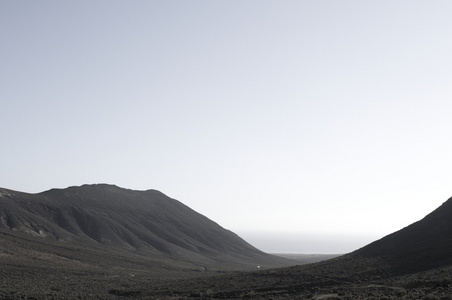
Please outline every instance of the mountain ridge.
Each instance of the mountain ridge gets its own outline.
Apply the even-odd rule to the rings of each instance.
[[[213,221],[193,210],[179,201],[171,198],[156,190],[135,191],[108,184],[81,185],[61,189],[54,189],[34,194],[26,193],[0,188],[0,228],[27,233],[37,237],[48,238],[67,243],[94,243],[129,251],[144,251],[150,255],[157,254],[179,259],[204,259],[227,263],[228,259],[239,261],[250,266],[262,260],[262,265],[268,264],[273,266],[284,265],[282,260],[259,250],[249,244],[233,232],[225,229]]]
[[[288,263],[261,252],[206,217],[198,214],[178,201],[170,198],[155,190],[135,191],[107,185],[86,185],[65,189],[55,189],[32,195],[0,188],[0,298],[13,299],[28,297],[39,299],[58,298],[127,297],[141,299],[166,299],[170,298],[195,299],[242,299],[247,298],[268,299],[449,299],[452,294],[452,217],[452,197],[420,220],[348,254],[313,264],[274,268]],[[104,205],[108,198],[109,207]],[[255,272],[234,272],[238,270]],[[129,228],[123,224],[127,220]]]

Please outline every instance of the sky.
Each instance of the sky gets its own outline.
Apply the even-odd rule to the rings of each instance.
[[[452,17],[452,1],[381,0],[331,1],[206,0],[124,1],[11,1],[0,1],[0,187],[31,193],[83,184],[108,183],[136,190],[158,189],[236,233],[266,252],[306,253],[343,253],[351,251],[419,220],[452,196]]]

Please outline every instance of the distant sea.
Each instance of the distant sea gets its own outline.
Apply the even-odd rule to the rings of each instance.
[[[288,232],[274,232],[236,230],[232,230],[253,246],[267,253],[282,253],[305,254],[342,254],[351,252],[365,246],[370,243],[383,237],[375,235],[339,234]]]

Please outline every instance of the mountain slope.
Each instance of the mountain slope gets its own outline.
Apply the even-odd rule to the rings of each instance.
[[[111,185],[100,184],[62,189],[54,189],[38,194],[29,194],[0,188],[0,229],[26,233],[35,237],[59,242],[65,244],[87,247],[94,246],[136,253],[141,252],[149,256],[165,257],[169,260],[189,261],[205,267],[209,265],[226,265],[244,268],[251,268],[257,265],[280,266],[288,263],[284,260],[264,253],[253,247],[232,232],[227,230],[176,200],[170,198],[155,190],[141,191],[128,190]]]
[[[452,197],[438,208],[419,221],[411,225],[370,244],[354,252],[350,255],[357,257],[377,257],[382,258],[392,265],[393,269],[398,273],[403,273],[419,271],[450,265],[452,264]]]

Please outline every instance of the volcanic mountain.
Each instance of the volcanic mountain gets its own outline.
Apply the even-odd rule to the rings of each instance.
[[[346,273],[358,275],[362,278],[371,278],[375,276],[383,277],[404,275],[447,267],[452,267],[452,197],[435,210],[420,220],[400,230],[388,235],[361,248],[353,252],[334,259],[316,264],[317,267],[324,266],[327,268],[340,269]]]
[[[241,299],[245,298],[270,299],[450,299],[452,292],[452,198],[421,220],[351,253],[314,264],[273,269],[267,268],[291,263],[259,251],[234,234],[180,203],[156,191],[132,191],[109,185],[87,185],[60,190],[52,190],[38,194],[29,194],[0,189],[0,298],[11,299],[30,297],[41,299],[55,298],[130,297],[141,299],[202,299]],[[230,270],[257,270],[256,265],[264,266],[258,272],[224,272]]]
[[[213,267],[217,269],[252,269],[258,265],[271,267],[287,265],[288,261],[262,252],[249,244],[232,232],[227,230],[176,200],[170,198],[157,190],[137,191],[120,188],[113,185],[99,184],[63,189],[54,189],[37,194],[31,194],[4,189],[0,189],[0,237],[4,247],[11,246],[2,252],[18,252],[10,247],[34,248],[43,243],[47,244],[42,251],[55,253],[59,251],[47,249],[59,249],[64,246],[67,252],[76,247],[90,251],[96,250],[101,257],[104,250],[110,255],[114,252],[126,253],[148,259],[157,259],[161,263],[175,267],[174,261],[183,262],[186,268],[197,268],[201,270]],[[68,258],[73,259],[73,254],[64,254]],[[21,238],[21,243],[15,242]]]
[[[352,253],[351,257],[377,258],[384,259],[391,267],[394,273],[407,273],[426,270],[445,266],[452,265],[452,197],[438,208],[419,221],[368,245]]]

